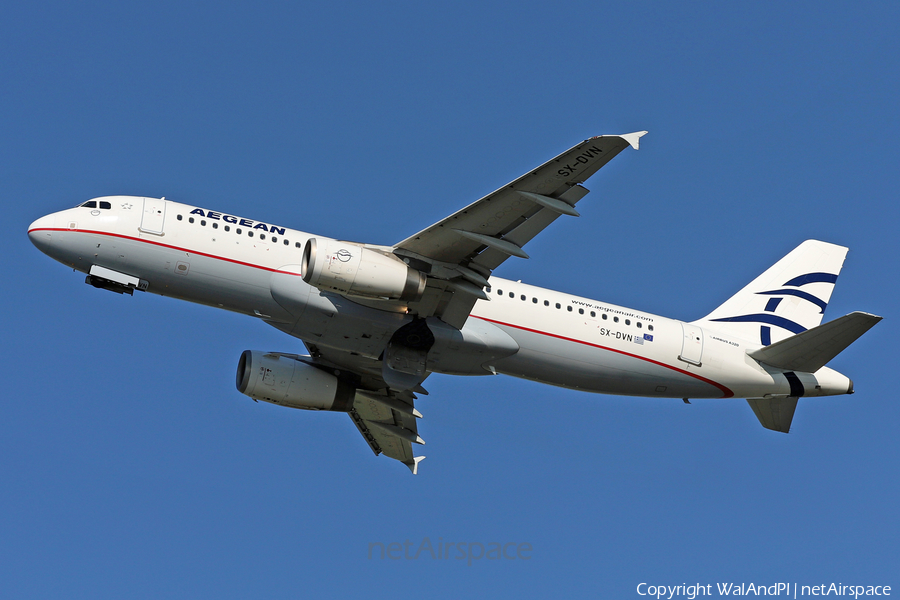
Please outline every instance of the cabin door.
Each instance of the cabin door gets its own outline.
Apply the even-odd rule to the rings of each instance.
[[[701,365],[703,346],[703,330],[698,326],[686,323],[682,323],[683,335],[683,345],[681,353],[678,358],[683,361],[699,366]]]
[[[141,232],[163,235],[163,230],[165,217],[166,201],[163,199],[143,198],[143,207],[142,220],[140,228]]]

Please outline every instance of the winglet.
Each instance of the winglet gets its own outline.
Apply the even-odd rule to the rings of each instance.
[[[631,145],[635,150],[639,149],[639,142],[640,138],[647,134],[647,131],[640,131],[627,134],[623,134],[619,136]]]
[[[412,462],[403,462],[409,468],[413,475],[417,475],[418,464],[427,457],[423,456],[413,457]]]

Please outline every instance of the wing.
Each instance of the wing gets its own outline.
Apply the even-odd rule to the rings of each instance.
[[[355,374],[359,379],[353,406],[347,413],[375,454],[383,454],[406,465],[413,474],[417,473],[418,464],[425,456],[413,456],[412,443],[424,445],[424,440],[417,434],[417,419],[423,416],[414,408],[415,394],[411,391],[398,392],[389,388],[382,378],[382,367],[380,361],[329,348],[320,348],[309,342],[305,342],[315,363]],[[418,387],[416,391],[427,394],[424,389]]]
[[[494,192],[394,246],[394,253],[409,260],[411,265],[429,273],[425,294],[420,300],[409,304],[410,311],[422,317],[437,316],[454,327],[461,328],[478,298],[488,299],[483,289],[493,270],[511,256],[529,258],[522,247],[561,215],[579,216],[573,205],[589,192],[580,185],[628,146],[638,148],[638,141],[646,131],[616,136],[599,136],[586,140]]]

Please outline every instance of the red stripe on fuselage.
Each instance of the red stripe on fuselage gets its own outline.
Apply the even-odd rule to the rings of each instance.
[[[61,232],[84,233],[109,236],[149,244],[196,255],[220,260],[240,265],[272,272],[298,276],[302,276],[300,274],[254,264],[189,249],[126,235],[93,230],[69,229],[65,228],[36,228],[28,231],[29,234],[36,231],[56,231]]]
[[[724,398],[734,397],[734,393],[728,388],[714,381],[665,363],[619,350],[584,341],[526,327],[478,316],[471,315],[485,321],[563,340],[581,344],[620,354],[655,364],[702,381],[721,390]],[[300,274],[249,263],[216,255],[205,253],[141,238],[101,231],[60,228],[35,228],[27,232],[42,231],[51,231],[81,233],[86,233],[120,238],[149,244],[179,251],[224,261],[252,268],[278,273],[300,276]]]
[[[734,396],[733,391],[721,384],[709,379],[671,365],[645,357],[608,347],[603,346],[585,341],[539,330],[474,315],[472,317],[503,326],[511,327],[525,331],[584,345],[620,354],[664,367],[666,368],[702,381],[717,388],[723,392],[723,398],[729,398]]]

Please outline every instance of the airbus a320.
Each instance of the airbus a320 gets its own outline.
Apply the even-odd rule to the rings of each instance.
[[[343,241],[165,199],[123,196],[100,197],[35,220],[27,232],[34,245],[48,256],[86,275],[86,284],[129,296],[138,290],[238,312],[261,320],[304,342],[307,353],[246,350],[238,361],[236,389],[251,398],[293,408],[346,412],[374,453],[401,461],[415,474],[423,457],[414,455],[413,444],[422,444],[415,403],[430,373],[474,376],[503,374],[588,392],[664,398],[745,398],[764,428],[788,433],[799,398],[853,393],[853,381],[825,365],[881,319],[859,311],[822,324],[822,319],[847,252],[846,247],[815,240],[805,241],[707,316],[687,323],[633,309],[496,277],[492,273],[509,257],[528,259],[524,246],[559,217],[579,217],[575,206],[589,192],[582,184],[623,150],[638,147],[643,132],[590,138],[448,217],[391,246]]]

